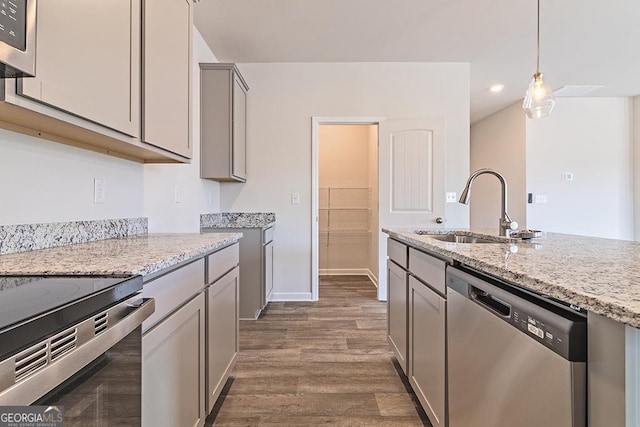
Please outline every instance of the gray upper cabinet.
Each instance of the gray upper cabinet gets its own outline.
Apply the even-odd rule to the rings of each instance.
[[[143,0],[143,70],[142,141],[188,158],[192,157],[190,108],[191,78],[190,66],[191,60],[191,38],[193,14],[191,0]]]
[[[139,130],[139,41],[139,1],[117,1],[79,2],[75,0],[47,0],[38,3],[38,32],[36,56],[36,77],[21,79],[17,89],[18,94],[86,119],[131,136],[138,136]]]
[[[206,63],[200,63],[201,93],[201,178],[210,179],[218,181],[246,182],[246,95],[249,88],[234,64]]]
[[[7,79],[0,81],[0,127],[41,138],[132,160],[157,163],[188,162],[192,153],[190,99],[191,65],[192,0],[95,0],[88,2],[73,0],[47,0],[38,2],[38,35],[36,43],[36,74],[35,78]]]

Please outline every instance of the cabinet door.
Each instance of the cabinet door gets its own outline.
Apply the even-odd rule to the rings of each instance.
[[[144,0],[143,13],[144,18],[143,45],[143,128],[142,137],[143,141],[188,158],[192,157],[192,147],[190,139],[191,121],[190,103],[191,81],[191,44],[192,10],[191,0]]]
[[[408,289],[407,272],[391,261],[387,261],[388,292],[387,305],[387,338],[405,374],[408,374],[407,369],[408,323]]]
[[[207,292],[207,412],[211,411],[237,359],[239,350],[239,268],[237,267],[208,287]]]
[[[92,121],[134,137],[139,135],[140,27],[140,2],[135,0],[94,1],[60,0],[47,0],[38,2],[38,31],[36,55],[37,72],[34,78],[22,79],[18,87],[18,94]]]
[[[234,74],[233,89],[233,132],[232,163],[233,168],[232,173],[236,178],[246,180],[246,93],[241,81]]]
[[[413,277],[409,277],[409,380],[429,419],[434,427],[446,426],[446,382],[446,348],[445,344],[446,312],[446,300],[439,295],[433,290]]]
[[[273,291],[273,243],[272,241],[263,246],[264,273],[264,287],[265,289],[264,294],[263,309],[269,301],[271,295]]]
[[[147,332],[142,339],[143,360],[142,364],[143,426],[190,427],[203,425],[206,414],[204,400],[205,391],[204,382],[205,374],[204,353],[205,325],[205,294],[200,293],[172,315]]]

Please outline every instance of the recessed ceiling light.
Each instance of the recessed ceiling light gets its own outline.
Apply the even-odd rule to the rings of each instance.
[[[504,85],[502,84],[495,84],[490,87],[490,91],[493,93],[498,93],[502,91],[504,87]]]

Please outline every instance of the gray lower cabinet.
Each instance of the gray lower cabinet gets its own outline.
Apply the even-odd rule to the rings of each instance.
[[[205,354],[203,345],[205,330],[205,298],[203,293],[198,293],[185,305],[143,335],[142,342],[143,349],[142,390],[143,399],[142,412],[142,426],[193,427],[202,426],[206,417],[204,399]]]
[[[266,228],[203,228],[201,232],[218,232],[222,233],[237,232],[242,232],[243,238],[239,240],[239,255],[240,277],[239,283],[240,293],[240,319],[256,320],[266,306],[273,291],[273,239],[275,227],[273,225]]]
[[[247,177],[246,170],[246,99],[249,88],[237,68],[234,64],[209,63],[200,63],[201,107],[201,165],[200,170],[201,178],[223,181],[245,182]]]
[[[206,403],[207,413],[211,411],[235,364],[239,353],[239,258],[238,243],[211,255],[207,259],[208,285],[206,289],[206,382]]]
[[[446,262],[424,252],[409,247],[408,261],[410,274],[409,281],[409,381],[433,426],[442,427],[447,426],[446,387],[447,375],[446,352]]]
[[[446,293],[445,270],[448,262],[392,239],[388,239],[387,252],[389,258],[387,266],[388,300],[388,340],[397,358],[433,427],[445,427],[447,423],[447,415],[446,382],[447,378],[446,351]]]
[[[433,426],[446,426],[446,299],[422,282],[411,276],[409,280],[409,362],[409,381]]]
[[[215,403],[237,360],[239,348],[239,244],[235,243],[144,283],[142,295],[156,299],[156,311],[142,324],[142,397],[142,424],[146,427],[200,427]]]
[[[390,344],[404,373],[408,375],[408,363],[407,359],[408,351],[408,274],[406,268],[408,264],[408,247],[402,243],[389,239],[387,247],[387,252],[389,259],[387,262],[387,284],[388,288],[387,297],[387,340]]]
[[[273,250],[274,246],[273,241],[272,239],[264,245],[263,248],[264,270],[265,294],[265,299],[263,302],[263,306],[267,306],[266,305],[270,299],[273,292]]]
[[[390,260],[387,263],[388,288],[387,301],[388,320],[387,318],[387,339],[390,344],[403,371],[408,374],[407,367],[408,333],[408,308],[407,299],[408,293],[407,282],[408,276],[405,270]]]

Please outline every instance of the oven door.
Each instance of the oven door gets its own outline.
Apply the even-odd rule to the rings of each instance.
[[[154,312],[154,300],[135,297],[84,321],[48,339],[45,346],[48,350],[45,366],[37,368],[29,373],[30,366],[21,366],[15,361],[16,384],[0,394],[0,405],[41,405],[62,407],[65,426],[140,426],[141,419],[141,323]],[[33,347],[15,356],[17,362],[33,358]],[[55,356],[56,349],[70,348],[73,344],[77,346],[59,358]],[[94,335],[81,345],[84,335]],[[71,338],[70,331],[74,331],[75,337]],[[21,377],[25,371],[29,376]]]

